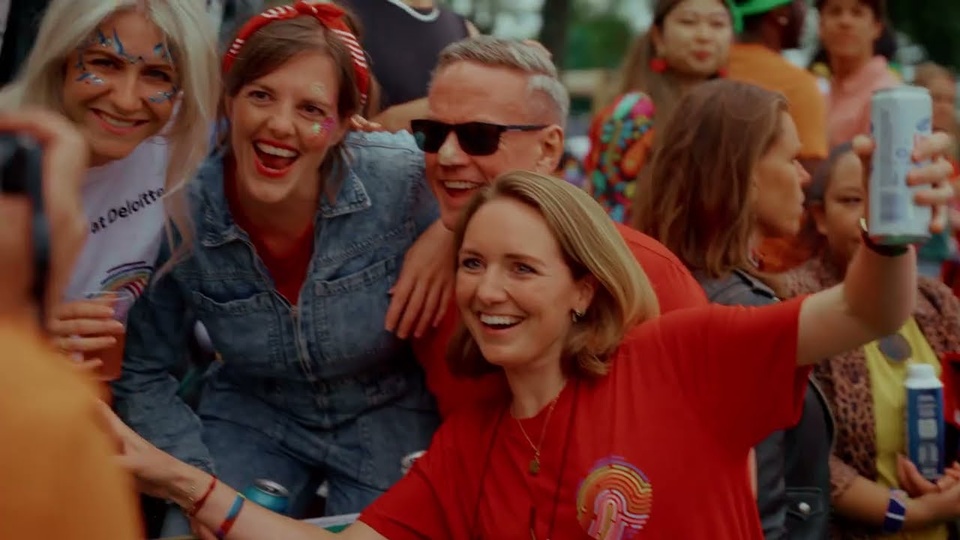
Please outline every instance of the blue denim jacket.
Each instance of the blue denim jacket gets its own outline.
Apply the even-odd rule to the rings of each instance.
[[[347,167],[339,177],[335,202],[324,195],[315,220],[314,252],[297,307],[292,305],[277,292],[267,270],[244,231],[232,220],[223,190],[223,156],[209,158],[190,187],[191,214],[196,233],[192,253],[169,272],[156,277],[129,315],[123,376],[113,384],[117,411],[135,430],[158,447],[191,464],[213,471],[211,456],[201,440],[201,421],[177,395],[178,384],[168,371],[183,358],[187,336],[198,319],[204,324],[221,361],[213,364],[199,409],[200,418],[209,414],[268,432],[267,420],[251,415],[243,400],[256,400],[284,413],[285,419],[316,432],[331,432],[357,424],[354,420],[372,410],[394,407],[398,414],[375,415],[401,425],[408,441],[375,441],[376,448],[353,449],[357,455],[382,453],[384,447],[399,452],[426,448],[437,422],[435,414],[423,414],[435,407],[408,344],[383,329],[390,289],[397,278],[406,250],[438,216],[437,205],[425,182],[422,157],[409,134],[351,133],[346,140]],[[393,468],[399,471],[399,456],[391,456],[382,467],[375,462],[366,469]],[[368,470],[368,478],[397,478],[391,471]],[[360,428],[376,434],[379,427],[364,423]],[[396,433],[397,426],[382,431]]]

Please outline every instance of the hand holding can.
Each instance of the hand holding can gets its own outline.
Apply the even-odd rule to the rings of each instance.
[[[922,88],[905,86],[874,92],[871,104],[871,129],[873,140],[862,136],[854,140],[854,149],[864,162],[864,168],[868,175],[866,182],[869,195],[867,222],[871,240],[880,245],[905,245],[925,242],[934,233],[942,231],[945,225],[946,205],[954,195],[949,180],[954,170],[944,157],[951,144],[951,137],[942,133],[932,134],[932,102],[928,91]]]

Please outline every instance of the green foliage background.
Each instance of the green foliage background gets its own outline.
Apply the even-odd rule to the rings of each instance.
[[[926,49],[931,60],[943,65],[951,66],[955,69],[960,69],[960,0],[888,0],[889,17],[895,28],[907,34]]]

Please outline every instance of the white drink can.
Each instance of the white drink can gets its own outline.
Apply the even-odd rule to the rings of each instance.
[[[868,228],[871,239],[877,244],[888,245],[901,245],[921,243],[930,238],[929,228],[932,209],[927,206],[917,206],[913,201],[916,188],[907,185],[907,174],[919,165],[912,160],[913,149],[918,137],[932,133],[932,102],[930,94],[925,88],[910,86],[902,86],[873,92],[871,104],[871,133],[876,145],[872,160],[872,170],[869,180],[869,199]]]

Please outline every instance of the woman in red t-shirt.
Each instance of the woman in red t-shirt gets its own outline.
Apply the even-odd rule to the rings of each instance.
[[[647,279],[601,207],[578,188],[532,173],[514,172],[481,191],[467,210],[456,237],[457,267],[456,296],[465,329],[451,345],[451,368],[465,377],[503,369],[512,393],[500,402],[451,415],[409,474],[371,506],[343,536],[354,539],[492,538],[621,539],[628,538],[738,540],[762,537],[747,477],[746,452],[770,432],[797,422],[810,364],[896,331],[909,315],[916,296],[916,259],[912,248],[881,247],[867,241],[851,263],[844,284],[809,297],[760,308],[713,306],[676,311],[658,318],[655,296]],[[235,538],[325,538],[328,533],[245,503],[236,492],[211,477],[156,450],[112,417],[114,430],[124,443],[124,461],[149,493],[173,500],[206,526]],[[938,135],[922,141],[914,152],[920,161],[939,155],[949,145],[949,137]],[[949,175],[939,160],[912,173],[916,181],[941,182]],[[942,505],[960,502],[960,486],[929,496]],[[725,112],[720,99],[704,114],[703,130]],[[926,202],[944,204],[949,190],[927,190]],[[867,160],[872,152],[867,139],[857,141],[858,153]],[[907,500],[906,520],[917,518],[916,507]]]

